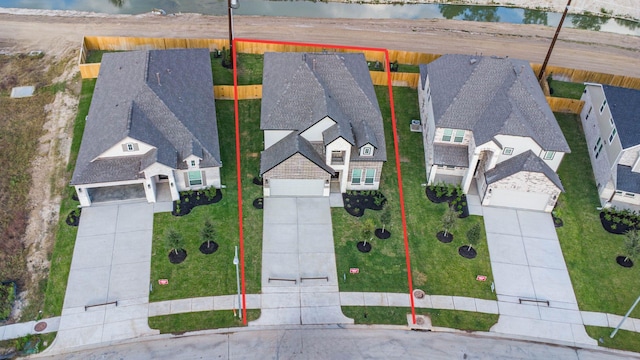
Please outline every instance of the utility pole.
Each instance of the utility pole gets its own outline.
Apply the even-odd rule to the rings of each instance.
[[[545,59],[538,75],[538,81],[541,81],[544,74],[553,49],[555,45],[557,39],[570,6],[572,0],[568,0],[568,2],[566,6],[557,28],[548,51],[546,55]]]
[[[232,59],[233,49],[233,9],[237,9],[239,7],[238,0],[228,0],[228,7],[229,29],[229,59]],[[233,67],[233,62],[231,61],[230,67]],[[225,61],[228,59],[224,59]]]

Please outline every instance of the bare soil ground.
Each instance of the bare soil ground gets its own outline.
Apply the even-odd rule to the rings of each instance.
[[[61,190],[67,185],[69,176],[66,172],[73,122],[77,105],[80,81],[77,76],[77,57],[83,35],[162,37],[227,38],[227,18],[184,13],[176,16],[128,15],[109,16],[98,14],[47,11],[34,15],[0,14],[0,53],[11,54],[43,49],[48,66],[56,65],[56,74],[46,80],[51,84],[63,84],[47,104],[36,105],[44,109],[41,130],[32,133],[38,145],[31,163],[29,201],[25,208],[28,213],[28,223],[22,241],[26,251],[27,289],[31,291],[32,308],[37,308],[42,300],[38,286],[48,274],[48,261],[58,217]],[[352,45],[436,53],[458,53],[508,56],[542,62],[555,29],[544,26],[435,20],[365,20],[281,18],[271,17],[235,17],[235,37],[344,45]],[[602,72],[640,77],[640,38],[609,33],[564,29],[549,64]]]

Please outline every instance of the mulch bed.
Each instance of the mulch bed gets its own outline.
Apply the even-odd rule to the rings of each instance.
[[[179,264],[183,262],[186,258],[187,254],[186,250],[182,249],[178,249],[177,251],[171,250],[169,254],[168,253],[169,261],[173,264]]]
[[[467,245],[462,245],[464,246],[459,247],[458,251],[459,255],[463,256],[464,258],[471,259],[476,258],[477,254],[476,250],[472,247],[471,248]]]
[[[552,218],[554,223],[554,227],[557,228],[562,227],[564,225],[563,220],[559,218],[552,215]]]
[[[357,243],[357,248],[360,252],[365,253],[367,253],[371,251],[372,247],[370,242],[366,242],[362,241]]]
[[[624,268],[629,268],[633,266],[633,261],[630,259],[624,259],[627,257],[623,256],[619,256],[617,257],[616,258],[616,262],[621,266],[626,267]]]
[[[252,181],[253,183],[253,184],[261,186],[263,185],[263,179],[258,177],[254,177]]]
[[[199,248],[200,252],[206,255],[211,254],[217,251],[219,246],[216,242],[212,241],[204,241]]]
[[[263,209],[263,198],[261,197],[254,200],[253,203],[254,208],[259,209]]]
[[[390,230],[389,232],[386,228],[383,232],[381,228],[375,230],[375,236],[379,239],[388,239],[391,235]]]
[[[437,233],[436,236],[439,241],[443,243],[451,243],[453,240],[453,233],[452,235],[449,231],[445,237],[444,231],[441,231]]]
[[[67,225],[76,227],[79,226],[80,219],[81,213],[81,208],[78,208],[69,213],[65,221]]]
[[[377,211],[382,210],[387,200],[385,196],[380,191],[350,191],[352,192],[342,194],[345,209],[351,216],[360,217],[364,215],[365,209],[368,209]]]
[[[194,207],[202,205],[206,205],[213,204],[219,202],[222,198],[222,192],[217,188],[214,196],[210,198],[206,196],[206,191],[201,190],[188,192],[184,192],[180,193],[180,202],[174,201],[172,215],[177,216],[183,216],[189,214]]]
[[[623,234],[630,230],[634,229],[638,227],[637,223],[635,226],[631,225],[624,224],[623,222],[614,222],[613,219],[608,221],[605,217],[605,212],[600,212],[600,217],[601,223],[604,229],[610,233],[617,234]]]
[[[440,196],[438,196],[435,190],[431,186],[427,186],[425,192],[427,197],[431,202],[436,203],[441,203],[448,202],[450,206],[454,207],[459,213],[458,218],[465,218],[470,215],[468,206],[467,197],[463,193],[458,202],[458,195],[457,191],[454,191],[453,194],[449,195],[444,194]]]

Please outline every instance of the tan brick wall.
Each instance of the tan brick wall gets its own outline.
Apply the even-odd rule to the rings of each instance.
[[[305,157],[299,154],[296,154],[274,168],[266,172],[263,176],[264,179],[330,179],[330,174],[322,169]]]

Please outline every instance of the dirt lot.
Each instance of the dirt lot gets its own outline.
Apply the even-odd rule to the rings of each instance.
[[[50,250],[59,209],[60,191],[68,181],[65,169],[71,138],[71,129],[77,104],[78,86],[76,59],[83,35],[223,38],[227,37],[227,18],[189,14],[175,16],[129,15],[108,16],[104,15],[45,11],[38,11],[39,15],[20,15],[0,14],[0,52],[12,54],[33,50],[43,50],[47,54],[43,60],[49,65],[59,61],[57,78],[49,82],[65,84],[49,104],[44,106],[43,131],[36,134],[38,148],[31,162],[31,190],[27,208],[29,220],[23,241],[28,253],[26,264],[30,277],[31,289],[48,274],[47,254]],[[235,37],[364,46],[437,53],[472,53],[507,56],[542,62],[555,29],[540,26],[434,20],[356,20],[247,17],[235,17]],[[640,77],[640,38],[607,33],[568,29],[564,29],[550,63],[554,65]]]

